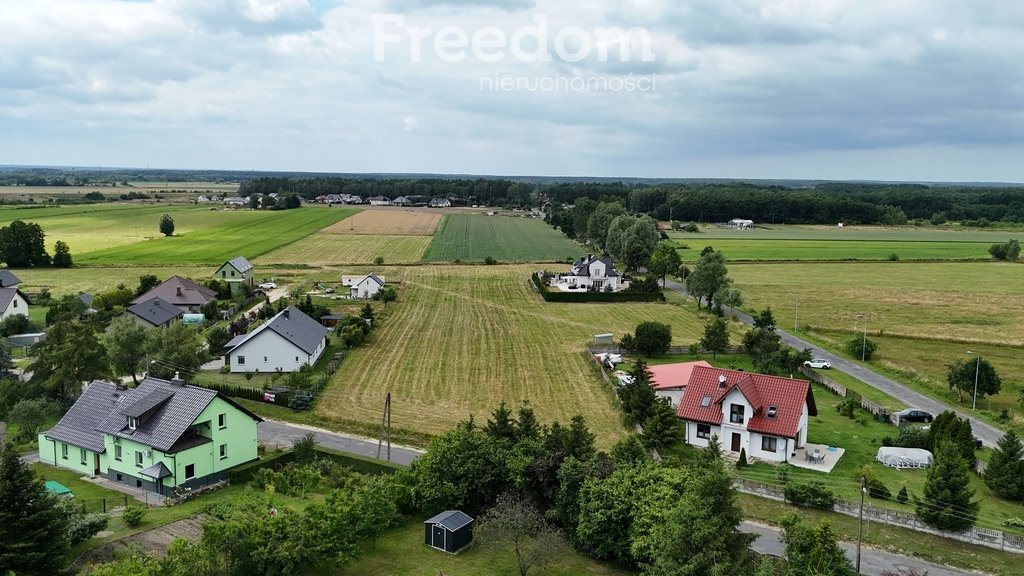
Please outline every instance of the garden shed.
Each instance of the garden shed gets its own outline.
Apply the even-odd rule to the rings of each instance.
[[[474,520],[466,514],[457,510],[447,510],[425,521],[425,544],[433,548],[451,553],[455,553],[472,542],[472,524]]]

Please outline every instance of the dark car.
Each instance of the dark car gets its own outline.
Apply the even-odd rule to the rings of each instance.
[[[932,414],[923,410],[911,409],[907,409],[896,413],[901,421],[908,422],[917,422],[930,423],[934,418]]]

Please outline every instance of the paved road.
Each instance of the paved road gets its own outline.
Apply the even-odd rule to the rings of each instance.
[[[900,568],[907,570],[913,569],[922,574],[926,573],[930,576],[957,576],[978,573],[963,571],[949,567],[934,564],[917,559],[871,548],[862,547],[861,556],[861,574],[877,576],[886,570],[893,570]],[[758,535],[758,539],[751,545],[751,549],[762,554],[767,554],[780,557],[784,556],[785,548],[780,539],[780,533],[777,528],[749,522],[744,522],[740,527],[740,531]],[[856,561],[856,543],[840,542],[841,546],[846,552],[852,563]]]
[[[948,410],[952,410],[962,417],[969,419],[975,436],[988,446],[994,446],[1004,433],[993,426],[978,420],[961,410],[915,391],[863,366],[820,348],[781,329],[775,329],[783,342],[799,350],[810,348],[813,357],[828,359],[832,366],[901,401],[911,407],[922,409],[935,414]],[[726,312],[748,325],[753,325],[752,316],[738,310],[726,308]],[[684,287],[677,283],[670,280],[665,282],[667,288],[688,296]]]
[[[302,437],[309,432],[314,432],[320,445],[331,449],[338,450],[375,458],[377,454],[378,440],[333,432],[317,428],[271,420],[266,420],[258,425],[258,438],[263,444],[271,446],[291,447],[292,441]],[[391,453],[391,461],[403,465],[408,465],[425,452],[419,449],[392,444]],[[386,452],[386,444],[381,449],[381,459],[387,459]]]

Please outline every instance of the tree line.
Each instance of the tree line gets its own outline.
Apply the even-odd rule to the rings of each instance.
[[[71,267],[74,262],[68,244],[62,241],[56,241],[53,257],[48,252],[45,245],[45,234],[40,224],[15,220],[8,225],[0,228],[0,263],[4,263],[10,268],[45,267],[49,266],[60,267]]]
[[[279,194],[296,194],[308,200],[327,194],[347,194],[361,196],[364,200],[370,197],[383,196],[393,199],[401,196],[421,198],[427,201],[433,198],[449,198],[464,199],[467,203],[500,206],[528,207],[534,204],[534,186],[502,179],[383,179],[361,178],[292,178],[267,176],[241,183],[239,190],[239,196]]]

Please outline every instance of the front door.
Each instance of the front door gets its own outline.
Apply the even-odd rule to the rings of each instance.
[[[731,452],[739,452],[741,449],[741,434],[737,433],[732,433],[731,444]]]
[[[434,524],[432,534],[432,546],[441,549],[445,549],[444,544],[445,535],[443,526],[435,525]]]
[[[100,475],[100,458],[99,454],[94,454],[94,473],[95,477]]]

